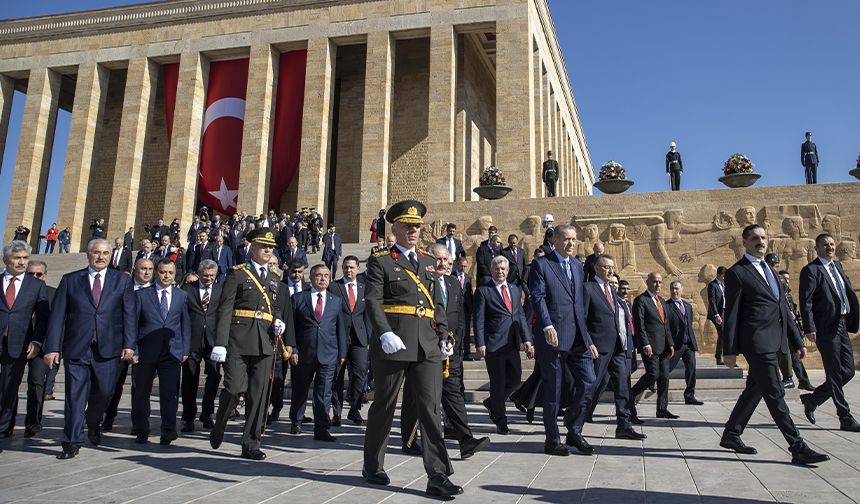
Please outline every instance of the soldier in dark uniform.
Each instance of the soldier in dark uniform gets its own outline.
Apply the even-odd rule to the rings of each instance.
[[[320,238],[322,233],[323,223],[321,216],[312,207],[309,219],[309,237],[313,253],[318,253],[320,246]]]
[[[369,338],[370,356],[375,382],[375,400],[370,406],[365,437],[363,477],[371,484],[387,485],[390,481],[384,470],[384,459],[395,410],[398,393],[405,377],[414,396],[423,440],[423,461],[428,476],[427,495],[449,497],[463,493],[463,489],[447,479],[453,471],[445,446],[440,420],[443,358],[452,353],[446,347],[448,330],[442,295],[436,284],[435,260],[416,250],[426,207],[418,201],[408,200],[393,205],[386,214],[397,242],[390,250],[373,256],[368,261],[366,273],[366,316],[371,325]]]
[[[806,141],[801,145],[801,162],[805,169],[806,184],[817,184],[817,167],[819,163],[819,158],[816,145],[812,140],[812,133],[808,131],[805,134]]]
[[[273,232],[266,228],[258,228],[248,234],[247,239],[250,243],[250,261],[237,265],[227,272],[218,308],[216,342],[211,354],[211,360],[224,363],[224,381],[215,423],[210,435],[210,445],[216,450],[221,444],[228,419],[239,401],[239,395],[245,393],[246,420],[242,441],[242,457],[260,461],[267,456],[260,449],[260,440],[264,429],[275,352],[290,353],[295,345],[295,337],[289,289],[270,268],[269,264],[276,241]]]
[[[670,149],[666,155],[666,171],[670,179],[670,191],[680,191],[681,175],[683,171],[683,167],[680,153],[676,150],[676,146],[675,142],[670,142]]]
[[[553,151],[549,150],[547,153],[547,160],[542,163],[542,179],[546,187],[546,195],[549,197],[556,197],[556,183],[558,179],[559,169],[557,161],[553,159]]]

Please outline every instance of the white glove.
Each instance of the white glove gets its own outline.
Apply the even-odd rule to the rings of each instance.
[[[274,332],[275,336],[279,336],[283,334],[285,330],[286,327],[284,322],[279,319],[275,319],[273,324],[274,328]]]
[[[212,361],[220,363],[226,361],[227,351],[226,347],[220,346],[215,346],[212,350],[210,357]]]
[[[453,355],[453,351],[454,349],[453,345],[449,345],[448,341],[446,340],[440,340],[440,349],[443,355],[443,357],[449,357]]]
[[[399,336],[392,332],[385,332],[380,338],[382,349],[384,353],[388,354],[392,354],[398,351],[407,349],[405,345]]]

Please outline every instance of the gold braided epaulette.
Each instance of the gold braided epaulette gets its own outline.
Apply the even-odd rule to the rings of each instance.
[[[390,250],[385,250],[383,251],[378,251],[373,254],[376,257],[380,257],[384,256],[389,255],[391,254]]]
[[[245,263],[241,263],[243,264],[238,264],[231,267],[234,270],[240,270],[244,268],[245,267]]]

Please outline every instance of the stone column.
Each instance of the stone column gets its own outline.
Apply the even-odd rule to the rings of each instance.
[[[189,52],[181,55],[175,106],[175,110],[165,192],[163,217],[168,223],[175,217],[179,217],[182,229],[187,229],[196,211],[198,172],[205,100],[205,85],[208,72],[208,62],[200,52]]]
[[[431,26],[430,38],[428,140],[428,167],[427,180],[428,204],[454,201],[454,129],[457,74],[457,36],[453,25]]]
[[[0,160],[2,160],[5,150],[5,145],[11,111],[11,107],[14,94],[14,81],[8,77],[0,75]]]
[[[298,177],[298,207],[316,207],[328,220],[331,216],[326,215],[330,165],[331,146],[330,141],[332,124],[333,102],[334,68],[336,48],[327,37],[308,40],[304,103],[304,111],[302,124],[301,156]]]
[[[547,150],[544,147],[544,125],[543,116],[544,110],[542,104],[543,97],[542,72],[542,68],[539,51],[534,51],[533,56],[534,60],[533,65],[533,95],[535,113],[533,130],[534,128],[535,155],[533,169],[536,179],[536,197],[545,197],[545,187],[542,181],[542,163]]]
[[[510,196],[517,198],[532,198],[536,196],[536,182],[532,166],[535,146],[532,131],[534,120],[534,107],[531,99],[533,82],[532,71],[533,62],[532,51],[532,37],[527,14],[515,19],[498,20],[496,24],[496,94],[496,140],[498,165],[506,175],[508,183],[514,189]]]
[[[59,74],[47,68],[39,68],[30,70],[16,162],[12,182],[12,190],[9,203],[4,243],[12,239],[16,226],[23,225],[31,230],[29,237],[31,245],[35,246],[39,239],[49,167],[54,138],[61,79]]]
[[[79,66],[69,133],[69,139],[64,168],[58,215],[58,225],[61,229],[66,226],[71,228],[70,250],[74,252],[80,251],[90,235],[85,236],[89,223],[84,221],[90,176],[90,169],[94,159],[94,146],[97,128],[101,125],[107,91],[109,71],[96,63],[84,63]]]
[[[378,210],[388,206],[388,183],[390,164],[391,114],[394,59],[394,44],[389,32],[369,32],[367,40],[365,80],[365,95],[363,123],[359,229],[361,235],[370,228],[371,222],[377,215]]]
[[[266,211],[269,206],[269,185],[271,169],[271,155],[273,128],[272,123],[277,85],[279,54],[270,44],[262,44],[251,47],[248,78],[239,181],[238,208],[253,211]]]

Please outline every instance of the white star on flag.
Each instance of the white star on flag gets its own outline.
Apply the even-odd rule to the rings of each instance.
[[[209,191],[208,193],[218,199],[221,205],[223,212],[231,208],[236,208],[235,200],[238,194],[238,190],[228,190],[224,179],[222,176],[220,184],[220,189],[217,191]]]

